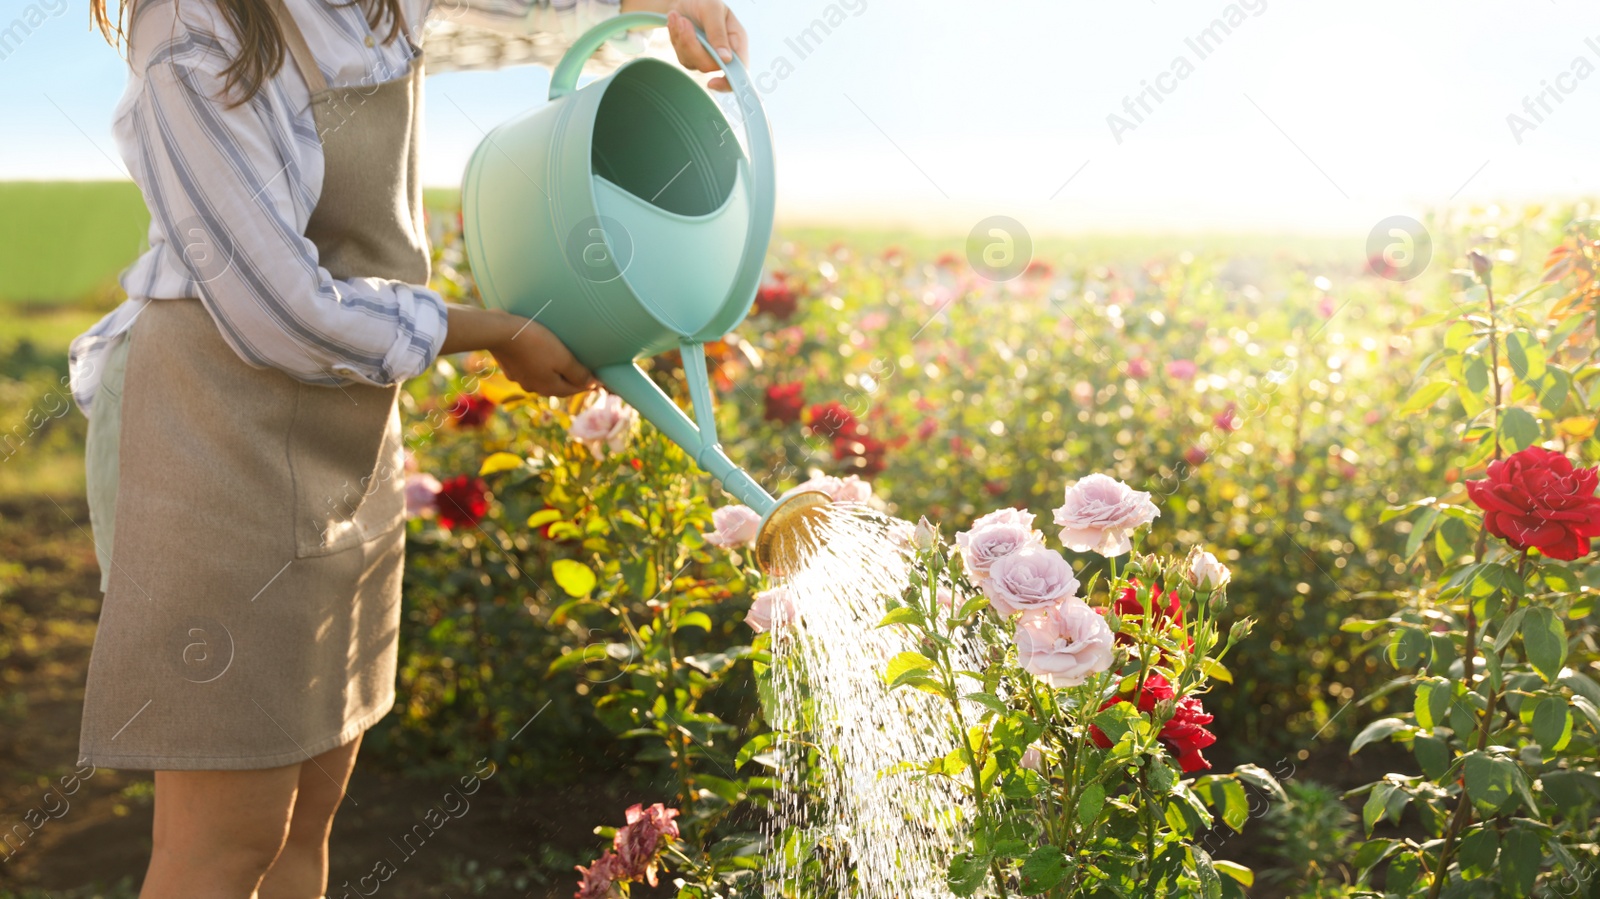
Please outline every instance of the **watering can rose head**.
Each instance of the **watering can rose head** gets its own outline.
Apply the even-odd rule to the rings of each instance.
[[[1136,491],[1120,481],[1103,474],[1096,473],[1086,476],[1065,490],[1065,503],[1054,511],[1054,523],[1062,527],[1060,538],[1067,547],[1075,551],[1093,551],[1108,557],[1116,557],[1132,551],[1131,537],[1134,530],[1151,522],[1160,514],[1147,492]]]

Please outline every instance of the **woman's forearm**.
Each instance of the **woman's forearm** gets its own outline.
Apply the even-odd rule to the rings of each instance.
[[[460,304],[447,304],[447,332],[439,354],[443,355],[462,352],[495,349],[514,336],[527,320],[507,312]]]

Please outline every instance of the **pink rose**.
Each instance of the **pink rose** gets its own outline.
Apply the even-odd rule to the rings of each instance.
[[[974,521],[971,530],[975,530],[992,524],[1012,524],[1030,529],[1034,527],[1036,514],[1024,509],[1007,507],[995,510],[980,517]]]
[[[1114,637],[1104,618],[1080,600],[1070,599],[1044,614],[1025,619],[1019,624],[1015,635],[1019,664],[1028,672],[1049,681],[1054,688],[1079,686],[1091,675],[1107,670],[1113,662]]]
[[[756,593],[752,605],[744,621],[756,632],[760,633],[772,630],[779,625],[792,626],[799,619],[799,610],[797,602],[786,586],[781,586]]]
[[[442,487],[441,482],[430,473],[408,474],[404,483],[403,492],[407,517],[413,518],[431,514],[435,509],[436,497]]]
[[[1152,367],[1149,361],[1141,357],[1137,357],[1127,362],[1127,372],[1129,376],[1135,379],[1142,380],[1149,377],[1152,372]]]
[[[1135,529],[1148,524],[1160,514],[1147,492],[1136,491],[1122,482],[1103,474],[1095,473],[1083,478],[1065,490],[1065,503],[1054,511],[1054,522],[1063,527],[1060,537],[1064,545],[1075,551],[1094,551],[1108,557],[1115,557],[1131,551],[1131,535]]]
[[[810,479],[785,493],[785,496],[807,491],[815,491],[823,493],[835,502],[846,503],[866,503],[872,498],[872,486],[854,475],[843,478],[821,475]]]
[[[1058,553],[1037,544],[1030,544],[1001,557],[990,567],[988,576],[980,586],[999,615],[1006,616],[1020,612],[1035,615],[1048,611],[1077,593],[1079,584],[1068,562]]]
[[[713,545],[724,548],[731,548],[751,543],[756,539],[762,517],[753,510],[743,505],[732,505],[714,510],[713,515],[714,530],[705,534],[707,541]]]
[[[638,413],[625,403],[621,398],[600,390],[587,407],[574,418],[568,432],[571,438],[584,444],[597,460],[604,458],[606,450],[617,452],[623,449],[638,418]]]
[[[1198,367],[1193,361],[1185,359],[1168,361],[1165,366],[1165,372],[1168,377],[1179,380],[1192,380],[1197,373]]]
[[[983,517],[971,530],[956,534],[956,544],[962,556],[967,570],[975,582],[980,583],[987,578],[994,563],[1030,545],[1042,544],[1042,535],[1031,527],[1032,514],[1024,513],[1030,521],[1026,524],[1011,518],[996,519],[993,514]]]

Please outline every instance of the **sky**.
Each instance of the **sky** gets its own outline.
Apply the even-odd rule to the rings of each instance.
[[[1393,214],[1422,214],[1440,205],[1555,200],[1600,192],[1600,4],[1566,0],[1480,2],[1409,0],[1123,0],[1089,3],[1073,0],[729,0],[751,34],[753,61],[777,148],[779,215],[790,222],[844,222],[963,229],[991,215],[1012,216],[1039,233],[1169,231],[1356,233]],[[109,133],[109,118],[124,82],[123,62],[89,28],[82,0],[0,0],[0,33],[17,20],[39,22],[22,39],[0,46],[0,179],[124,178]],[[540,102],[548,73],[522,68],[488,73],[448,73],[430,77],[423,178],[431,185],[454,185],[481,131]],[[802,53],[794,43],[815,21],[831,18],[839,24]]]

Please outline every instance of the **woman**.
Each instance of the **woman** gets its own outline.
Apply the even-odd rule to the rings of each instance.
[[[328,835],[364,731],[392,708],[404,538],[398,384],[430,367],[439,354],[487,349],[507,375],[530,391],[563,397],[589,388],[592,377],[545,327],[508,313],[445,303],[426,287],[430,268],[417,167],[422,71],[416,41],[432,0],[128,0],[114,25],[102,0],[91,0],[92,16],[113,42],[127,41],[131,80],[114,118],[118,146],[151,211],[150,248],[122,277],[130,299],[72,344],[73,393],[90,417],[88,459],[91,512],[106,593],[86,690],[80,754],[91,765],[156,771],[153,851],[141,897],[319,897],[326,887]],[[702,72],[717,68],[693,37],[692,17],[725,59],[745,50],[744,31],[719,0],[622,0],[622,9],[670,9],[670,33],[681,63]],[[478,20],[500,13],[513,31],[546,0],[497,0]]]

